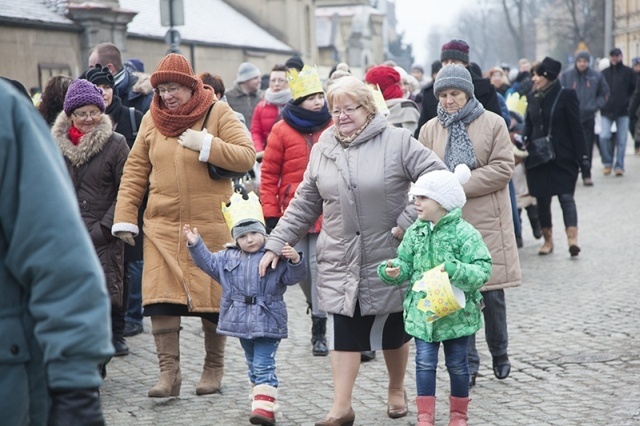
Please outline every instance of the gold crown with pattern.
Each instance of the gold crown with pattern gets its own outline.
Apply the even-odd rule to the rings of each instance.
[[[386,118],[390,113],[385,100],[381,91],[378,85],[367,84],[367,85],[370,90],[372,94],[377,108]]]
[[[258,221],[266,226],[260,202],[257,195],[253,191],[247,194],[247,199],[244,198],[242,194],[234,193],[230,198],[228,203],[221,203],[223,216],[230,230],[239,223],[250,220],[253,221]]]
[[[316,93],[320,93],[324,91],[318,72],[317,68],[305,65],[300,72],[293,68],[289,69],[287,72],[287,78],[293,99],[298,99]]]

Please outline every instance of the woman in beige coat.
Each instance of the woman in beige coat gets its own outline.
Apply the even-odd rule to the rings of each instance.
[[[144,117],[135,143],[126,163],[117,202],[112,233],[133,246],[133,236],[139,232],[137,224],[138,209],[148,186],[148,202],[144,215],[144,265],[142,283],[144,315],[150,317],[161,371],[159,381],[147,394],[151,397],[179,396],[181,381],[179,345],[180,316],[198,316],[202,318],[206,354],[202,376],[196,388],[197,395],[214,393],[219,390],[223,371],[224,337],[216,334],[221,287],[192,263],[181,229],[182,225],[188,223],[198,227],[208,247],[221,249],[231,238],[220,208],[222,202],[227,202],[233,191],[230,179],[213,180],[208,176],[207,163],[235,171],[247,171],[255,164],[255,150],[246,130],[226,103],[217,101],[212,89],[196,77],[188,61],[181,55],[169,54],[160,63],[150,79],[156,91],[149,111]]]
[[[508,340],[505,298],[503,288],[521,285],[520,268],[511,213],[508,183],[513,174],[515,165],[509,134],[503,118],[484,109],[482,105],[474,96],[474,88],[470,74],[464,67],[457,65],[447,65],[440,70],[434,84],[434,92],[439,101],[437,117],[426,123],[421,130],[419,140],[438,155],[451,171],[459,164],[464,163],[473,171],[470,179],[464,186],[467,202],[463,209],[463,218],[479,230],[492,255],[493,265],[491,277],[482,289],[484,304],[485,335],[493,360],[494,375],[499,379],[507,378],[511,369],[507,353]],[[478,373],[479,361],[474,335],[469,341],[469,355],[470,382],[473,387]]]
[[[428,171],[444,169],[444,165],[431,150],[425,148],[413,138],[408,130],[392,127],[377,109],[371,91],[363,82],[354,77],[342,77],[330,87],[327,99],[335,125],[326,129],[312,149],[304,177],[288,207],[266,243],[267,251],[259,264],[262,275],[270,265],[275,267],[285,241],[295,245],[306,234],[322,213],[322,227],[317,242],[317,284],[320,309],[328,313],[327,338],[331,355],[334,390],[333,405],[326,419],[315,424],[319,426],[351,425],[356,417],[351,405],[352,392],[361,361],[360,351],[382,350],[389,375],[387,416],[393,418],[403,417],[408,413],[404,379],[408,357],[410,335],[405,334],[402,315],[405,286],[388,288],[377,276],[376,268],[380,262],[394,256],[404,231],[416,220],[415,206],[409,203],[408,192],[411,184]]]

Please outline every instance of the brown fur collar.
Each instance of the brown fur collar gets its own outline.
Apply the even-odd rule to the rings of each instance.
[[[108,115],[103,114],[101,120],[93,130],[83,136],[80,142],[77,146],[72,143],[67,133],[72,125],[71,119],[64,111],[60,113],[52,127],[52,135],[64,157],[68,159],[73,167],[77,167],[88,162],[104,148],[113,132],[112,127],[112,123]]]

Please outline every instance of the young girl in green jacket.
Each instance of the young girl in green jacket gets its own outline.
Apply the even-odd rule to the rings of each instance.
[[[440,342],[444,345],[445,360],[451,383],[450,410],[450,425],[466,425],[469,399],[469,370],[467,356],[467,338],[480,329],[482,324],[480,308],[482,297],[479,290],[491,275],[492,261],[489,251],[478,231],[462,218],[462,208],[466,201],[462,184],[468,181],[471,172],[465,164],[457,166],[454,173],[443,170],[430,172],[419,178],[408,195],[414,196],[418,219],[407,231],[398,249],[398,256],[379,265],[378,274],[387,285],[400,285],[408,280],[409,284],[404,301],[404,319],[406,332],[416,338],[416,368],[418,419],[418,426],[432,426],[434,422],[436,379],[436,372]],[[451,284],[464,292],[465,303],[463,308],[433,321],[432,313],[424,310],[426,292],[413,289],[413,284],[420,280],[425,272],[440,265],[447,274]]]

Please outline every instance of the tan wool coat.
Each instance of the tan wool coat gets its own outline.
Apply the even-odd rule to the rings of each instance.
[[[486,111],[468,125],[467,132],[472,143],[477,162],[477,168],[473,169],[469,181],[463,185],[467,199],[466,203],[462,210],[464,219],[473,225],[481,234],[490,251],[493,262],[492,273],[488,282],[482,287],[481,291],[494,290],[521,285],[521,273],[512,217],[508,184],[514,172],[515,163],[508,131],[503,118],[489,111]],[[444,158],[448,132],[435,117],[423,126],[419,135],[419,141],[436,153],[440,158]]]
[[[167,137],[161,134],[154,125],[151,114],[147,113],[144,117],[135,143],[126,163],[116,205],[113,232],[124,231],[138,232],[137,223],[138,209],[148,185],[149,189],[148,203],[144,215],[144,265],[142,283],[143,306],[158,303],[186,304],[191,312],[219,312],[221,287],[192,262],[182,232],[182,226],[186,223],[197,228],[208,248],[213,251],[222,250],[224,244],[231,241],[230,232],[224,220],[221,210],[221,202],[227,202],[233,191],[230,179],[213,180],[208,176],[207,163],[199,160],[200,153],[181,146],[177,137]],[[206,125],[208,132],[213,135],[208,162],[217,166],[236,171],[248,170],[255,164],[255,151],[249,134],[228,105],[223,102],[217,102],[211,112]],[[191,130],[200,131],[203,127],[204,116],[192,124]]]

